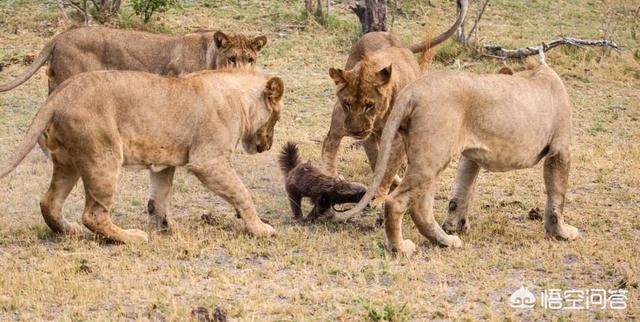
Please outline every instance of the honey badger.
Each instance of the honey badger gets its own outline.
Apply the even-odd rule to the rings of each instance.
[[[345,181],[337,177],[327,176],[309,162],[303,162],[299,155],[298,148],[296,144],[289,142],[282,149],[279,160],[280,167],[285,177],[285,187],[290,203],[294,217],[298,222],[312,222],[336,204],[351,203],[358,202],[367,191],[366,187],[358,183]],[[305,218],[303,218],[301,203],[303,197],[311,198],[314,206]]]

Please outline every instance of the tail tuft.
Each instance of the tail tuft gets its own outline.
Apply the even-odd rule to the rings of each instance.
[[[298,165],[301,161],[297,144],[291,142],[287,142],[287,144],[283,148],[280,154],[279,161],[280,167],[283,173],[286,175]]]

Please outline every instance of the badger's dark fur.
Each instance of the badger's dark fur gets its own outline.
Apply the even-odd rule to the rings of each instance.
[[[295,219],[299,221],[313,221],[320,215],[324,213],[335,204],[350,203],[354,203],[359,201],[363,197],[367,190],[365,186],[354,182],[348,182],[335,177],[327,176],[309,162],[302,162],[298,152],[298,148],[296,144],[289,142],[282,149],[279,160],[280,167],[285,177],[285,188],[287,192]],[[303,218],[301,203],[303,197],[307,197],[312,200],[314,207],[309,213],[306,218]]]

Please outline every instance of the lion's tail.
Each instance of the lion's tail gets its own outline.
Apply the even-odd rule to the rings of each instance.
[[[51,98],[50,98],[37,113],[29,127],[26,134],[15,153],[12,153],[10,158],[0,166],[0,178],[2,178],[15,169],[19,163],[23,160],[36,144],[39,137],[52,119],[54,112],[54,105]]]
[[[468,0],[456,0],[457,7],[458,17],[452,26],[446,31],[436,37],[411,46],[410,49],[413,53],[419,53],[423,52],[440,44],[452,36],[460,26],[464,22],[468,7]]]
[[[373,198],[375,193],[378,189],[383,179],[391,153],[392,144],[403,121],[407,119],[412,112],[415,105],[411,93],[405,89],[400,94],[390,114],[386,123],[381,137],[380,150],[377,157],[373,180],[362,199],[350,210],[343,212],[335,212],[334,219],[338,221],[347,221],[356,214],[362,211],[370,202]]]
[[[20,75],[16,78],[8,83],[4,84],[0,84],[0,92],[8,91],[20,85],[26,81],[32,76],[34,75],[37,70],[49,60],[55,47],[56,43],[56,37],[48,43],[31,65]]]
[[[280,154],[279,161],[280,167],[285,176],[298,165],[302,162],[300,157],[298,148],[296,144],[291,142],[287,142],[287,143],[283,148]]]

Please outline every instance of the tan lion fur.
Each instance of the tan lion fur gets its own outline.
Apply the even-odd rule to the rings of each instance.
[[[18,86],[27,80],[44,64],[48,62],[49,89],[50,93],[67,79],[79,73],[98,70],[128,70],[143,71],[162,75],[179,76],[206,69],[215,69],[228,66],[253,65],[261,49],[267,42],[266,37],[262,36],[250,39],[243,35],[227,35],[222,32],[199,32],[180,37],[136,31],[113,29],[101,27],[85,27],[72,30],[59,34],[49,42],[30,66],[22,74],[12,81],[0,86],[0,92],[9,90]]]
[[[110,212],[119,174],[123,167],[151,169],[151,198],[154,202],[153,216],[164,225],[170,224],[170,205],[172,178],[176,167],[183,166],[191,172],[208,188],[229,202],[241,216],[248,231],[257,236],[273,235],[276,230],[259,219],[250,195],[236,174],[229,159],[239,142],[249,154],[269,150],[273,141],[273,131],[282,107],[283,82],[277,77],[269,79],[254,71],[232,70],[198,72],[181,78],[170,78],[142,72],[126,71],[99,71],[79,74],[68,80],[56,89],[36,115],[16,153],[0,169],[0,178],[14,169],[34,146],[38,137],[44,133],[47,146],[52,153],[54,169],[50,188],[41,201],[42,214],[49,227],[56,232],[75,234],[80,232],[80,226],[65,219],[61,212],[64,201],[79,178],[83,180],[87,199],[82,221],[93,232],[119,242],[129,242],[147,240],[147,234],[136,229],[124,230],[111,223]]]
[[[426,74],[404,89],[398,97],[396,106],[391,112],[382,135],[381,146],[373,181],[365,197],[351,210],[337,215],[340,220],[348,220],[366,206],[383,180],[392,153],[395,137],[402,137],[407,147],[408,167],[403,180],[385,202],[385,227],[389,248],[411,255],[416,245],[402,237],[401,224],[403,215],[408,209],[420,233],[441,246],[461,247],[463,243],[457,236],[444,233],[465,232],[470,228],[466,216],[472,197],[476,178],[481,168],[499,172],[532,167],[544,158],[544,179],[547,196],[545,215],[545,229],[548,235],[564,240],[572,240],[578,236],[578,230],[564,222],[563,209],[570,165],[571,103],[560,77],[544,63],[534,68],[510,75],[498,74],[475,74],[457,71],[443,71]],[[456,180],[443,230],[434,219],[432,208],[437,177],[450,161],[460,157]]]
[[[468,5],[468,0],[458,0],[458,17],[452,27],[442,34],[429,41],[427,40],[410,48],[405,47],[395,35],[387,32],[373,32],[365,34],[352,47],[344,70],[331,68],[329,72],[336,85],[337,100],[333,110],[330,128],[323,142],[322,155],[322,170],[328,175],[337,176],[336,159],[342,137],[349,136],[363,141],[371,169],[374,169],[379,149],[379,139],[388,115],[393,108],[395,98],[401,89],[416,79],[422,71],[413,54],[433,48],[451,36],[464,20]],[[384,181],[376,193],[376,201],[382,201],[395,180],[396,184],[400,179],[395,175],[404,160],[404,153],[398,140]]]

